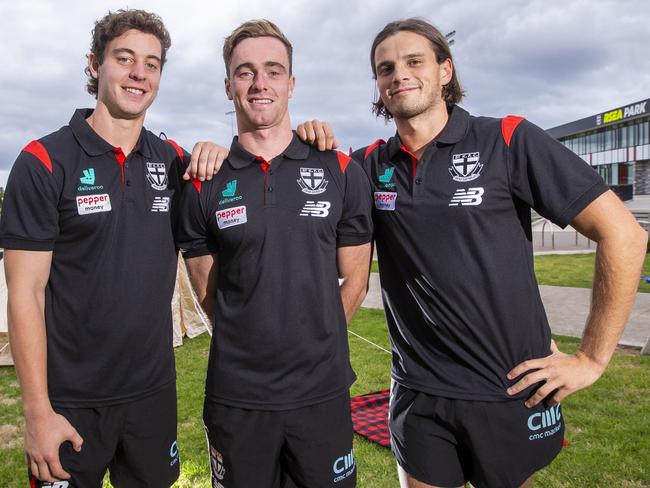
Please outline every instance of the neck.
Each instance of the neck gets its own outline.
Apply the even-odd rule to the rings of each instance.
[[[121,148],[126,157],[128,156],[135,146],[140,135],[144,122],[144,115],[134,119],[117,118],[112,115],[104,103],[98,101],[95,110],[86,120],[99,136],[113,146]]]
[[[445,103],[441,103],[432,110],[407,119],[401,119],[395,118],[395,122],[400,139],[407,149],[416,156],[419,160],[429,145],[441,132],[447,123],[449,117]]]
[[[247,129],[238,124],[238,135],[239,143],[250,153],[264,158],[268,162],[283,152],[289,145],[293,136],[288,116],[285,121],[275,126],[261,129]]]

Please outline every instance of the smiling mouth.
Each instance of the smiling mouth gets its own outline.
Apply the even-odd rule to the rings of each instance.
[[[142,95],[144,94],[144,90],[135,88],[128,87],[123,89],[129,93],[136,95]]]
[[[418,89],[420,87],[415,86],[411,86],[409,87],[404,87],[394,90],[390,91],[390,96],[393,96],[401,94],[410,92]]]
[[[267,98],[262,98],[264,99],[252,99],[251,98],[250,103],[257,105],[261,105],[270,104],[273,102],[272,100]]]

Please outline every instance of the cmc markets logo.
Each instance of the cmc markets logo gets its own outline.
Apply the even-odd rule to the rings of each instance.
[[[646,113],[646,107],[647,99],[646,101],[629,105],[623,108],[616,109],[596,116],[596,125],[608,124],[616,121]]]
[[[170,449],[169,454],[171,459],[170,463],[170,467],[176,464],[179,460],[179,452],[178,448],[177,441],[174,441],[171,446]]]
[[[355,461],[353,451],[352,449],[351,451],[343,456],[339,457],[334,461],[332,469],[335,476],[333,480],[335,484],[347,478],[354,473],[355,469]]]
[[[529,416],[527,422],[528,429],[532,432],[528,439],[532,441],[549,437],[557,433],[562,428],[562,417],[560,403],[541,412],[534,413]]]

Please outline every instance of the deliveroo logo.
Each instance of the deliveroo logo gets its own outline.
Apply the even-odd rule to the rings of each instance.
[[[379,186],[383,188],[391,188],[395,187],[395,183],[391,183],[391,178],[392,180],[395,168],[396,167],[392,166],[385,169],[384,173],[378,176]]]
[[[228,182],[226,186],[226,189],[222,191],[222,195],[225,197],[232,197],[235,195],[236,191],[237,184],[237,180],[233,180],[229,182]]]
[[[95,185],[96,178],[95,177],[95,172],[94,168],[88,168],[83,170],[82,175],[79,179],[80,183],[77,189],[80,192],[88,191],[101,190],[104,188],[103,185]]]
[[[237,179],[231,181],[226,184],[226,188],[221,192],[224,198],[219,201],[219,205],[222,205],[243,199],[241,195],[235,196],[237,189]]]
[[[84,169],[83,172],[83,176],[79,178],[81,183],[87,185],[93,185],[95,182],[95,175],[94,168],[90,168],[88,169]]]

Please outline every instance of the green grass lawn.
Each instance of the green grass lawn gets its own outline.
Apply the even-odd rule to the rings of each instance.
[[[546,285],[563,286],[585,288],[591,288],[592,279],[594,267],[595,253],[588,253],[586,254],[546,255],[535,256],[535,270],[537,278],[539,284]],[[645,258],[642,275],[650,276],[650,253]],[[638,292],[650,293],[650,284],[640,280]],[[372,272],[378,272],[378,266],[376,261],[372,261]]]
[[[565,400],[563,412],[566,420],[568,445],[551,466],[540,472],[535,487],[649,487],[650,481],[650,357],[640,357],[637,351],[624,350],[617,352],[605,374],[594,386]],[[176,487],[209,488],[209,472],[201,416],[203,389],[209,337],[205,335],[187,342],[176,351],[179,405],[179,440],[182,462],[182,473]],[[0,476],[0,488],[26,487],[25,470],[22,451],[22,421],[17,380],[13,368],[1,368],[0,373]],[[385,389],[389,384],[390,355],[350,334],[351,359],[358,378],[352,389],[354,395]],[[355,437],[355,450],[360,488],[394,488],[398,486],[394,462],[390,451],[359,437]],[[351,330],[387,349],[389,345],[382,310],[362,309],[352,321]],[[560,348],[566,352],[574,351],[579,342],[573,338],[556,337]]]

